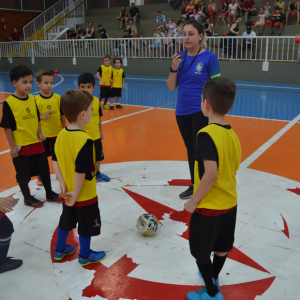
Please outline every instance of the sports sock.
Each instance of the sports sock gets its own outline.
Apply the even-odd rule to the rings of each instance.
[[[11,239],[11,236],[5,238],[1,239],[0,240],[0,266],[5,262],[9,248]]]
[[[215,254],[214,253],[213,265],[213,269],[215,278],[218,279],[219,274],[223,267],[227,257],[227,253],[225,256],[218,256]]]
[[[24,198],[24,200],[28,200],[31,196],[29,189],[29,187],[27,183],[25,184],[19,184],[20,188]]]
[[[81,257],[86,258],[90,255],[90,250],[91,236],[85,236],[79,235],[80,249],[80,255]]]
[[[108,101],[108,98],[105,98],[104,103],[104,105],[106,105]]]
[[[51,188],[51,182],[50,175],[45,175],[47,176],[40,176],[41,178],[41,180],[45,189],[46,193],[46,195],[50,195],[54,193],[53,192]]]
[[[197,264],[200,271],[206,286],[207,292],[209,296],[214,297],[218,291],[213,272],[213,268],[210,258],[209,261],[206,265],[200,265],[197,260]]]
[[[103,98],[100,98],[99,96],[99,102],[101,102]]]
[[[111,107],[113,107],[113,104],[110,104]]]
[[[57,239],[56,250],[60,252],[62,252],[64,251],[66,247],[66,243],[69,232],[69,231],[62,230],[59,226],[58,228],[58,232]]]

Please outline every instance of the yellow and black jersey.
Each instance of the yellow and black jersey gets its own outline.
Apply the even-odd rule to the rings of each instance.
[[[47,119],[45,119],[41,120],[41,124],[42,130],[43,135],[48,138],[55,137],[57,137],[62,128],[61,123],[61,115],[63,115],[63,113],[61,109],[61,96],[55,93],[51,93],[53,94],[49,97],[45,97],[40,94],[35,97],[36,102],[38,110],[40,115],[44,115],[47,111],[52,110],[52,112]]]
[[[70,130],[66,128],[59,133],[54,147],[55,153],[53,160],[58,162],[62,174],[67,187],[69,191],[74,191],[75,179],[75,173],[82,173],[86,174],[82,187],[76,202],[88,201],[97,196],[96,187],[96,182],[95,178],[97,171],[96,159],[95,154],[95,149],[93,139],[88,134],[81,130]]]
[[[100,138],[101,137],[100,133],[100,129],[99,125],[100,121],[100,117],[103,115],[102,112],[101,106],[98,98],[97,98],[93,96],[92,111],[92,118],[89,124],[88,125],[84,125],[83,129],[88,135],[92,137],[93,140],[96,140]]]
[[[195,154],[194,185],[194,193],[195,193],[199,185],[205,171],[204,168],[203,160],[211,160],[217,162],[218,170],[218,174],[217,179],[210,189],[201,200],[199,203],[198,208],[202,208],[216,210],[227,210],[237,205],[237,200],[236,179],[235,174],[239,168],[241,160],[241,148],[239,139],[235,133],[229,125],[210,124],[199,131],[197,135],[197,145]]]
[[[0,126],[4,128],[9,128],[13,131],[13,135],[14,141],[17,146],[25,146],[40,142],[39,141],[38,136],[38,131],[39,113],[36,104],[34,96],[30,95],[23,99],[19,98],[14,95],[10,95],[3,104],[3,114]]]
[[[99,72],[100,76],[101,77],[104,82],[105,80],[105,85],[100,81],[99,82],[100,86],[107,86],[111,86],[110,80],[112,77],[112,69],[113,69],[111,65],[107,66],[103,65],[101,65],[97,72]]]
[[[123,79],[125,78],[125,74],[123,69],[120,68],[120,69],[113,68],[112,75],[112,79],[114,80],[113,87],[114,88],[122,88],[123,84]]]

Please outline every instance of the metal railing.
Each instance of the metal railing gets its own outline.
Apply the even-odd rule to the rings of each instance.
[[[84,6],[85,0],[77,0],[67,7],[56,16],[44,25],[44,35],[45,39],[52,39],[50,38],[49,37],[49,33],[56,33],[56,26],[61,26],[63,30],[64,29],[66,28],[71,18],[73,19],[82,17],[83,19],[85,16],[85,8]],[[75,29],[75,22],[72,27]]]
[[[27,38],[31,38],[34,33],[34,38],[35,40],[40,39],[44,39],[43,34],[42,36],[43,32],[42,28],[45,24],[58,15],[67,7],[67,4],[68,0],[60,0],[54,4],[42,13],[35,18],[30,22],[24,26],[23,31],[23,37],[26,42]],[[41,34],[41,37],[38,37],[37,30]]]
[[[131,38],[125,39],[121,38],[109,39],[81,39],[50,41],[39,41],[17,42],[0,43],[0,56],[10,58],[16,57],[43,58],[57,58],[61,57],[80,58],[93,58],[102,57],[107,54],[113,57],[134,58],[138,59],[142,58],[157,59],[171,59],[174,54],[185,49],[182,38],[166,37],[164,38]],[[248,44],[244,44],[245,40],[244,37],[208,37],[206,40],[206,49],[215,53],[218,59],[222,59],[264,61],[276,61],[293,62],[297,61],[300,55],[300,44],[295,44],[295,37],[286,37],[281,36],[277,37],[255,37],[252,43]]]

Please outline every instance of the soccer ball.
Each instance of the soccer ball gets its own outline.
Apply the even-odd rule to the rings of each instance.
[[[139,233],[144,236],[147,237],[154,235],[158,228],[158,220],[155,215],[149,214],[142,214],[138,219],[136,223],[136,226]]]

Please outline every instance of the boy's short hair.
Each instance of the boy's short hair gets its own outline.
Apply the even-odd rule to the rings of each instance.
[[[214,112],[223,115],[227,114],[231,108],[235,100],[236,90],[236,84],[228,78],[222,77],[216,77],[209,80],[204,84],[202,95],[203,99],[207,100],[211,107]]]
[[[162,12],[160,11],[158,11],[157,14]]]
[[[22,78],[26,76],[33,75],[33,73],[27,66],[23,65],[18,65],[16,66],[11,68],[10,71],[10,76],[11,82],[16,81],[17,81],[21,78]]]
[[[46,70],[41,70],[37,73],[36,77],[36,81],[40,83],[42,80],[42,76],[50,76],[54,77],[54,73],[50,71]]]
[[[80,84],[89,84],[89,83],[93,85],[94,88],[95,84],[95,78],[93,74],[89,73],[85,72],[87,73],[82,73],[78,78],[78,86],[80,86]]]
[[[122,63],[122,59],[120,58],[115,58],[113,62],[115,65],[116,61],[120,61],[121,65]]]
[[[61,108],[65,116],[70,123],[73,123],[77,121],[78,114],[83,111],[87,111],[90,105],[93,101],[93,96],[88,93],[88,92],[80,90],[73,90],[69,89],[62,95],[61,100]]]
[[[106,59],[106,58],[111,59],[110,56],[111,55],[105,55],[103,58],[103,60]]]
[[[98,28],[103,26],[102,25],[102,24],[98,24]]]
[[[277,6],[276,5],[275,10],[280,10],[279,6]]]

